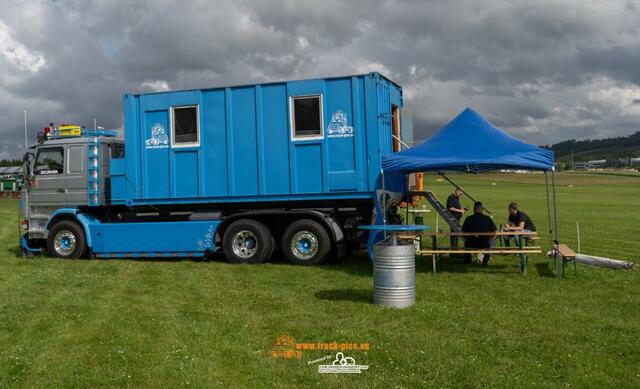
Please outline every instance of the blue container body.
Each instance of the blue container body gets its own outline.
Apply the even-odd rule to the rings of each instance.
[[[243,86],[147,94],[126,94],[124,100],[125,158],[111,160],[111,203],[128,205],[175,204],[324,200],[366,198],[372,197],[380,170],[380,157],[392,152],[392,107],[402,108],[402,88],[378,73],[354,76],[281,82]],[[291,97],[322,95],[323,136],[312,139],[293,139],[291,127]],[[187,147],[172,147],[171,107],[190,106],[198,106],[199,145]],[[337,116],[353,131],[337,134],[331,127]],[[153,132],[161,127],[168,138],[167,144],[155,144]]]

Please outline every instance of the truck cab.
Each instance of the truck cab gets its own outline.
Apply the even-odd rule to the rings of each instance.
[[[92,204],[92,194],[98,195],[94,199],[99,199],[99,206],[109,203],[109,168],[111,159],[124,157],[124,144],[122,140],[115,138],[113,132],[83,130],[79,135],[40,135],[39,141],[30,147],[24,157],[24,176],[26,181],[21,194],[21,214],[23,231],[32,245],[42,246],[48,237],[47,226],[56,212],[62,209],[80,209],[97,205]],[[89,154],[91,146],[97,150],[97,158],[91,158]]]

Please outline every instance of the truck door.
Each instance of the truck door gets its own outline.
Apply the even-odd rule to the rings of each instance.
[[[32,205],[51,206],[65,206],[65,192],[66,186],[64,170],[64,146],[52,146],[50,147],[40,147],[37,153],[33,170],[34,176],[29,193],[29,199]]]
[[[87,155],[84,145],[69,145],[66,149],[66,161],[65,172],[66,176],[65,180],[66,184],[66,205],[82,205],[87,203],[87,175],[85,171],[86,167],[84,162]]]

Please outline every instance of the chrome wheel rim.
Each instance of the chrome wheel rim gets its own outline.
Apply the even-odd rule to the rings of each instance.
[[[232,241],[234,254],[242,258],[249,258],[255,255],[258,250],[258,241],[256,235],[252,232],[247,230],[243,230],[234,234]]]
[[[302,260],[308,260],[314,257],[318,251],[319,246],[317,237],[312,233],[308,231],[299,231],[292,238],[290,246],[293,254],[298,258]]]
[[[62,256],[67,256],[71,255],[74,251],[76,247],[76,237],[71,231],[67,230],[61,230],[55,235],[54,240],[54,248],[57,253]]]

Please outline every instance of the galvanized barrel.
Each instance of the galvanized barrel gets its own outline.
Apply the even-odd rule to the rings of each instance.
[[[381,243],[376,244],[373,249],[374,255],[373,263],[374,267],[374,304],[391,307],[402,308],[412,306],[415,302],[415,247],[411,244],[405,244],[401,241],[396,245],[385,245]]]

